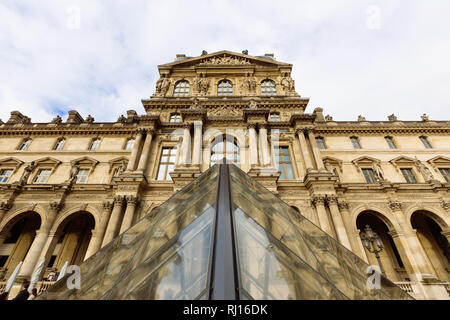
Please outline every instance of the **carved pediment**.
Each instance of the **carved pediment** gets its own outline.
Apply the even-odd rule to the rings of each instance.
[[[372,167],[373,163],[378,163],[378,165],[381,161],[375,158],[374,158],[367,156],[363,156],[361,157],[356,159],[351,162],[356,166],[358,170],[362,167]]]
[[[36,166],[43,166],[51,168],[54,170],[59,166],[62,162],[56,159],[49,157],[44,157],[46,158],[39,159],[35,161],[34,161]]]
[[[85,156],[71,161],[71,166],[73,166],[76,164],[77,164],[81,167],[85,167],[90,168],[93,170],[97,165],[100,162],[90,157]]]
[[[5,168],[11,168],[14,170],[13,173],[17,171],[22,165],[24,162],[18,159],[12,157],[8,157],[10,158],[7,158],[0,160],[0,167]]]
[[[328,167],[338,167],[341,173],[343,172],[342,165],[343,161],[339,159],[328,156],[327,156],[322,159],[325,166],[328,170]]]
[[[183,57],[183,58],[171,63],[165,64],[159,66],[160,69],[176,67],[187,67],[196,65],[203,66],[219,66],[223,65],[234,66],[247,66],[251,65],[272,66],[276,67],[280,65],[287,66],[292,66],[290,64],[279,62],[275,60],[268,57],[264,57],[252,56],[224,50],[225,51],[215,52],[216,53],[202,55],[198,57]]]
[[[401,166],[415,166],[415,159],[405,156],[400,156],[388,161],[397,169]]]
[[[440,167],[449,168],[450,166],[450,158],[442,156],[437,156],[427,161],[436,172],[438,172]]]
[[[112,170],[122,165],[122,162],[125,166],[125,170],[127,165],[128,165],[128,161],[129,161],[127,157],[121,156],[123,157],[120,157],[113,159],[109,161],[109,172],[110,174]]]

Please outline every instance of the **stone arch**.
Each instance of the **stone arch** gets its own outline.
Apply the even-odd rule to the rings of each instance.
[[[101,210],[99,210],[96,206],[92,205],[85,206],[84,204],[80,204],[71,207],[66,210],[62,212],[60,212],[55,220],[51,229],[51,232],[56,232],[60,225],[67,219],[71,216],[79,212],[86,212],[92,215],[92,216],[94,220],[94,227],[99,225],[101,216]]]
[[[450,226],[447,216],[435,208],[425,205],[420,204],[422,205],[414,205],[408,208],[405,213],[407,221],[408,221],[409,225],[409,227],[413,228],[412,225],[411,221],[412,215],[416,212],[421,211],[432,219],[440,226],[442,230],[444,230]]]
[[[388,227],[389,231],[393,231],[397,229],[394,216],[390,213],[377,206],[373,205],[368,205],[364,204],[359,206],[354,209],[353,210],[351,214],[352,220],[352,228],[357,229],[357,225],[356,222],[359,215],[363,212],[367,211],[371,211],[373,214],[375,216],[385,223],[386,226]]]
[[[43,225],[46,220],[46,216],[44,208],[43,208],[39,205],[36,206],[32,205],[34,206],[22,207],[15,210],[10,210],[4,217],[0,223],[0,231],[4,230],[6,226],[11,225],[12,225],[23,217],[23,215],[29,212],[33,212],[37,213],[40,217],[41,221],[41,225]]]

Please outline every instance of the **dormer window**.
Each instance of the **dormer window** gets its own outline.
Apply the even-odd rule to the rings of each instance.
[[[233,93],[232,82],[228,80],[223,80],[219,82],[217,88],[217,92],[218,96],[232,96]]]
[[[20,151],[23,151],[27,149],[31,143],[31,139],[25,139],[22,143],[19,148]]]
[[[181,122],[181,114],[177,113],[172,113],[170,116],[169,122],[173,123],[177,123]]]
[[[267,79],[261,82],[261,95],[264,96],[275,96],[277,95],[275,82],[271,80]]]
[[[173,95],[175,97],[187,97],[189,96],[189,92],[190,86],[189,82],[184,80],[183,80],[176,82]]]

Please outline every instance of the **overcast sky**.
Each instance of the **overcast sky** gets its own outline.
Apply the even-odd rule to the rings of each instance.
[[[369,120],[387,120],[388,114],[395,113],[400,120],[417,120],[425,112],[433,119],[450,121],[450,0],[369,1],[361,0],[320,1],[246,0],[191,1],[181,0],[176,1],[112,0],[105,1],[25,0],[0,0],[0,119],[7,121],[12,110],[18,110],[32,118],[32,122],[48,122],[59,113],[66,120],[68,110],[77,109],[84,118],[90,113],[97,121],[113,121],[130,109],[134,109],[140,114],[145,113],[140,100],[152,96],[158,75],[157,65],[172,62],[178,52],[197,57],[204,49],[210,53],[226,49],[237,52],[247,49],[250,55],[274,53],[277,60],[294,64],[292,76],[296,82],[296,90],[301,96],[311,98],[307,113],[320,106],[336,120],[355,120],[360,113]]]

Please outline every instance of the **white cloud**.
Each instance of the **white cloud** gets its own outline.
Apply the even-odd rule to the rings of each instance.
[[[300,94],[311,98],[309,111],[320,105],[337,120],[355,120],[358,114],[363,114],[370,120],[384,120],[388,114],[395,113],[403,120],[415,120],[426,111],[432,119],[448,119],[450,72],[449,12],[450,4],[447,0],[433,1],[434,7],[419,0],[406,2],[397,0],[371,1],[349,0],[336,2],[302,1],[185,1],[177,0],[160,2],[139,0],[129,1],[48,1],[5,0],[0,5],[0,118],[6,122],[11,111],[16,109],[31,117],[33,121],[50,121],[59,110],[77,109],[84,117],[90,114],[100,121],[112,121],[132,107],[143,114],[140,100],[152,95],[157,77],[157,65],[172,61],[178,52],[196,57],[204,49],[210,52],[226,49],[239,52],[244,49],[255,55],[273,52],[277,59],[294,64],[293,76]],[[380,30],[370,30],[367,26],[369,4],[380,8]],[[73,27],[74,20],[72,6],[80,9],[79,29]]]

